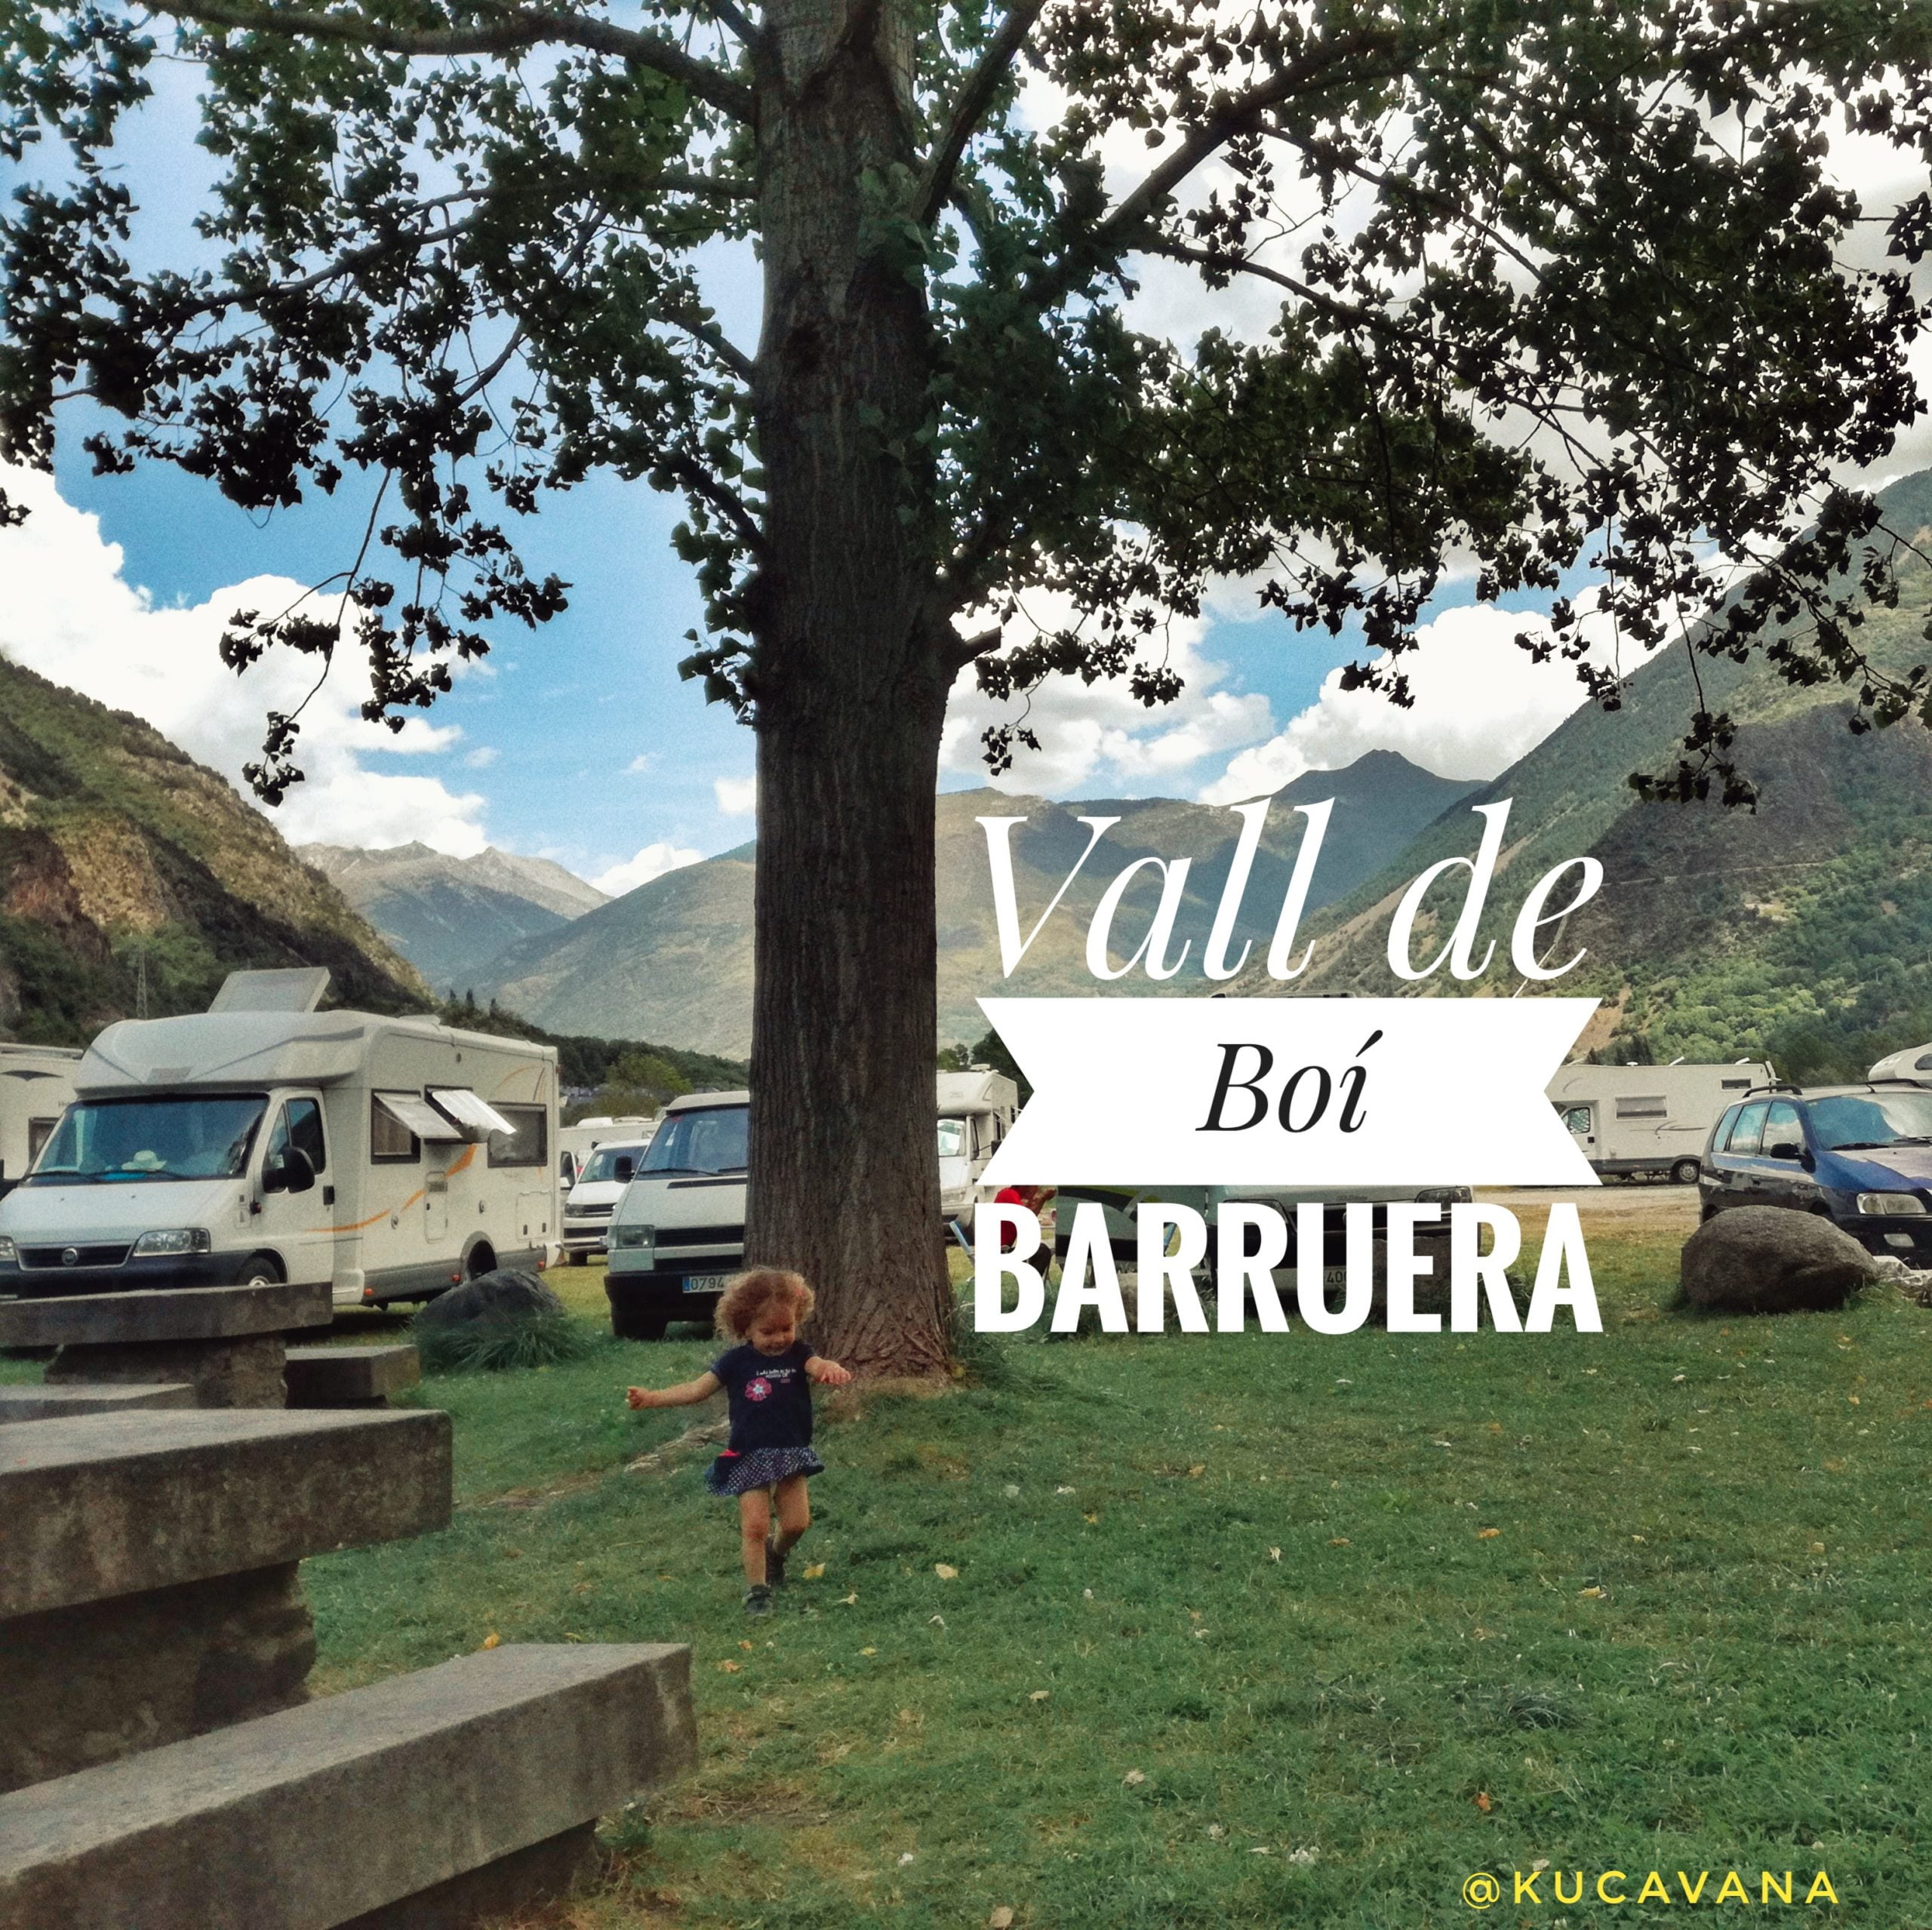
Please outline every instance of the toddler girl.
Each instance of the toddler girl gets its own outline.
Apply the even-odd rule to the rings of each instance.
[[[760,1616],[771,1612],[772,1587],[784,1584],[786,1557],[810,1524],[807,1478],[824,1470],[811,1445],[813,1415],[809,1381],[836,1387],[850,1383],[851,1374],[837,1363],[820,1357],[798,1338],[798,1328],[814,1304],[812,1290],[798,1274],[759,1268],[731,1280],[716,1311],[719,1330],[737,1340],[698,1378],[660,1391],[631,1387],[626,1396],[632,1409],[697,1403],[724,1388],[728,1394],[730,1443],[706,1474],[711,1492],[739,1499],[747,1613]],[[774,1495],[779,1521],[777,1534],[769,1540]]]

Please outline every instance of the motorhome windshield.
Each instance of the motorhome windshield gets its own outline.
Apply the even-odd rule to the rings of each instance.
[[[1896,1092],[1827,1096],[1812,1100],[1807,1108],[1813,1138],[1823,1150],[1845,1150],[1922,1142],[1932,1139],[1932,1093]]]
[[[669,1115],[653,1139],[638,1169],[640,1176],[685,1173],[704,1175],[743,1172],[747,1166],[749,1107],[741,1105],[689,1109]]]
[[[23,1184],[44,1185],[234,1177],[243,1172],[266,1103],[265,1095],[135,1098],[78,1102],[68,1109]]]
[[[613,1182],[620,1179],[628,1179],[642,1154],[643,1148],[635,1142],[598,1146],[587,1159],[577,1178],[577,1183]],[[626,1163],[626,1170],[620,1175],[617,1169],[620,1160]]]
[[[942,1117],[937,1123],[938,1156],[942,1158],[955,1158],[964,1156],[967,1150],[967,1130],[965,1120],[956,1117]]]

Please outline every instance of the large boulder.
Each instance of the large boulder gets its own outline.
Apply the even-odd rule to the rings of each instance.
[[[482,1321],[500,1321],[561,1316],[566,1311],[559,1297],[533,1271],[506,1268],[485,1274],[439,1295],[422,1308],[415,1316],[415,1326],[424,1329],[453,1329]]]
[[[1681,1291],[1684,1303],[1714,1311],[1742,1314],[1835,1310],[1877,1274],[1872,1255],[1822,1215],[1780,1207],[1740,1206],[1721,1212],[1700,1227],[1684,1245],[1681,1258]]]

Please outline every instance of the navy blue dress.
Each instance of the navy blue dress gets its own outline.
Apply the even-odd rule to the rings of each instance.
[[[813,1350],[801,1341],[777,1356],[766,1355],[748,1342],[733,1348],[715,1360],[710,1369],[728,1393],[731,1428],[730,1443],[706,1473],[707,1487],[719,1495],[733,1495],[771,1486],[795,1474],[814,1475],[825,1471],[811,1443],[813,1425],[811,1384],[804,1369]]]

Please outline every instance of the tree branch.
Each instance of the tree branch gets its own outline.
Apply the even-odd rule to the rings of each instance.
[[[515,52],[541,45],[566,45],[610,54],[662,73],[715,108],[749,125],[755,120],[755,96],[741,81],[689,53],[666,35],[629,29],[601,19],[540,8],[508,12],[491,22],[434,29],[397,29],[349,8],[318,12],[297,7],[249,5],[249,0],[163,0],[168,14],[205,27],[349,44],[407,56],[445,57]]]
[[[755,361],[729,340],[715,320],[700,322],[676,314],[668,314],[665,318],[710,350],[724,366],[749,386],[754,381],[756,372]]]
[[[1046,0],[1016,0],[963,85],[949,115],[945,131],[921,177],[913,217],[923,226],[931,227],[949,196],[955,173],[967,144],[977,129],[995,91],[1044,7]]]

